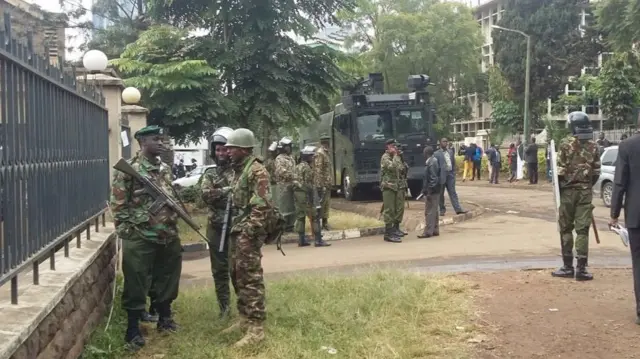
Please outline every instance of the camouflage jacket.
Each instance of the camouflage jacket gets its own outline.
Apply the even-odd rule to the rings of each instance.
[[[277,156],[275,160],[275,180],[278,184],[283,183],[291,183],[293,180],[293,174],[295,166],[295,162],[292,156],[287,154],[282,153]]]
[[[314,174],[310,165],[306,161],[302,161],[295,167],[294,176],[294,190],[309,193],[314,185]]]
[[[400,187],[400,172],[402,168],[402,161],[398,156],[394,156],[390,154],[385,152],[381,158],[380,183],[380,188],[385,189],[398,190]]]
[[[316,155],[314,159],[313,170],[313,178],[315,187],[322,187],[331,188],[333,185],[333,174],[332,165],[330,157],[325,148],[321,147],[316,151]]]
[[[232,206],[234,215],[232,225],[231,233],[242,232],[252,237],[267,235],[264,224],[274,220],[274,214],[272,198],[269,180],[269,176],[264,165],[253,156],[250,155],[234,168],[235,177],[235,181],[232,192]]]
[[[273,185],[275,182],[275,159],[269,156],[266,160],[264,165],[270,177],[270,181]]]
[[[563,176],[564,180],[559,184],[561,188],[592,189],[592,177],[599,176],[601,167],[598,146],[593,140],[581,141],[571,136],[562,140],[558,150],[557,167],[558,171],[557,176]]]
[[[115,171],[113,177],[110,205],[118,235],[125,240],[134,237],[140,237],[161,243],[178,238],[177,225],[178,216],[165,206],[156,216],[149,215],[149,209],[154,202],[153,196],[145,193],[133,194],[145,188],[142,183],[119,171]],[[171,168],[159,159],[152,161],[142,155],[138,155],[128,161],[134,169],[142,175],[147,177],[164,190],[168,195],[172,197],[171,180]]]
[[[208,169],[201,178],[201,199],[207,204],[209,211],[209,222],[215,226],[223,226],[227,201],[231,186],[234,180],[234,172],[232,168],[228,166],[218,166],[218,167]]]

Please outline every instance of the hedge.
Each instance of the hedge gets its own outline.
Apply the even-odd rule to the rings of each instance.
[[[538,171],[539,175],[545,175],[547,170],[546,163],[545,148],[538,150]],[[508,148],[500,151],[503,159],[501,169],[501,173],[509,174],[510,170],[509,169],[508,152]],[[464,168],[464,156],[456,156],[456,166],[458,175],[462,176]],[[488,173],[488,161],[487,157],[483,155],[481,163],[481,173]],[[525,176],[527,171],[526,164],[524,170]]]

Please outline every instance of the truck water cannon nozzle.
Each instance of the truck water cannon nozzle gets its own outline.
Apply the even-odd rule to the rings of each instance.
[[[429,75],[422,74],[420,75],[410,75],[407,80],[407,86],[410,90],[415,91],[422,91],[426,90],[427,86],[431,84]]]

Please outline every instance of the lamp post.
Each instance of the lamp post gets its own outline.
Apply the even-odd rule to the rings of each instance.
[[[529,133],[529,108],[530,86],[530,68],[531,46],[531,37],[525,33],[521,31],[507,28],[495,25],[490,26],[495,29],[511,32],[517,33],[525,37],[527,41],[526,59],[525,70],[525,87],[524,110],[524,127],[523,131],[525,146],[530,142]]]
[[[124,103],[131,105],[137,104],[140,100],[141,98],[141,94],[139,90],[137,88],[133,87],[128,87],[123,90],[122,95],[122,99]]]

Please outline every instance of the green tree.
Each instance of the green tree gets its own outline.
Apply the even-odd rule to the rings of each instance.
[[[149,14],[158,21],[167,21],[181,28],[200,28],[208,33],[200,37],[194,49],[211,66],[219,71],[226,97],[236,105],[235,111],[228,116],[240,126],[253,128],[263,139],[265,147],[272,132],[279,128],[288,129],[304,123],[317,116],[318,100],[324,96],[332,96],[342,79],[342,73],[335,63],[336,52],[328,46],[311,47],[297,43],[286,33],[291,33],[310,40],[319,26],[336,23],[335,13],[343,8],[350,6],[350,1],[314,0],[302,0],[295,2],[280,0],[224,0],[217,2],[201,0],[148,0]]]
[[[640,41],[640,3],[636,0],[602,0],[597,3],[595,13],[599,29],[606,35],[605,40],[615,51],[628,51],[632,46]]]
[[[505,5],[505,13],[497,24],[503,27],[522,31],[530,36],[532,45],[531,64],[530,101],[532,105],[532,111],[543,106],[536,106],[550,98],[557,98],[561,93],[570,76],[579,75],[582,68],[586,65],[592,65],[601,49],[597,40],[597,33],[588,28],[581,28],[581,14],[584,9],[590,12],[582,0],[508,0]],[[497,29],[493,29],[492,33],[495,56],[495,60],[514,92],[516,101],[521,104],[525,91],[525,78],[526,40],[522,35]],[[540,115],[533,112],[534,118]]]
[[[438,118],[444,122],[443,131],[453,119],[467,118],[470,114],[470,108],[464,103],[456,102],[457,95],[460,91],[475,92],[486,84],[481,81],[480,70],[477,60],[477,49],[482,43],[480,31],[470,9],[464,5],[427,0],[392,1],[388,0],[359,0],[355,12],[340,16],[356,31],[348,43],[365,50],[373,61],[373,71],[384,73],[386,92],[407,92],[406,79],[410,74],[428,74],[435,85],[430,90],[432,98],[438,109]]]
[[[492,108],[492,137],[497,138],[504,138],[504,136],[522,131],[523,127],[523,113],[522,108],[514,99],[514,94],[507,80],[501,71],[497,66],[492,66],[488,71],[488,92],[487,96]]]
[[[638,55],[632,52],[622,52],[616,54],[604,64],[599,76],[600,86],[599,93],[600,101],[600,105],[604,115],[608,119],[607,123],[612,125],[615,128],[620,128],[630,124],[634,124],[633,117],[634,112],[640,102],[640,69]]]
[[[216,70],[203,61],[193,56],[191,48],[197,39],[187,37],[187,31],[174,28],[170,26],[155,26],[142,33],[136,42],[129,44],[119,59],[110,61],[122,74],[127,85],[137,87],[143,95],[142,104],[150,109],[149,123],[164,126],[178,142],[199,141],[203,134],[210,134],[217,124],[228,124],[228,113],[233,112],[234,106],[221,92],[222,87]]]

